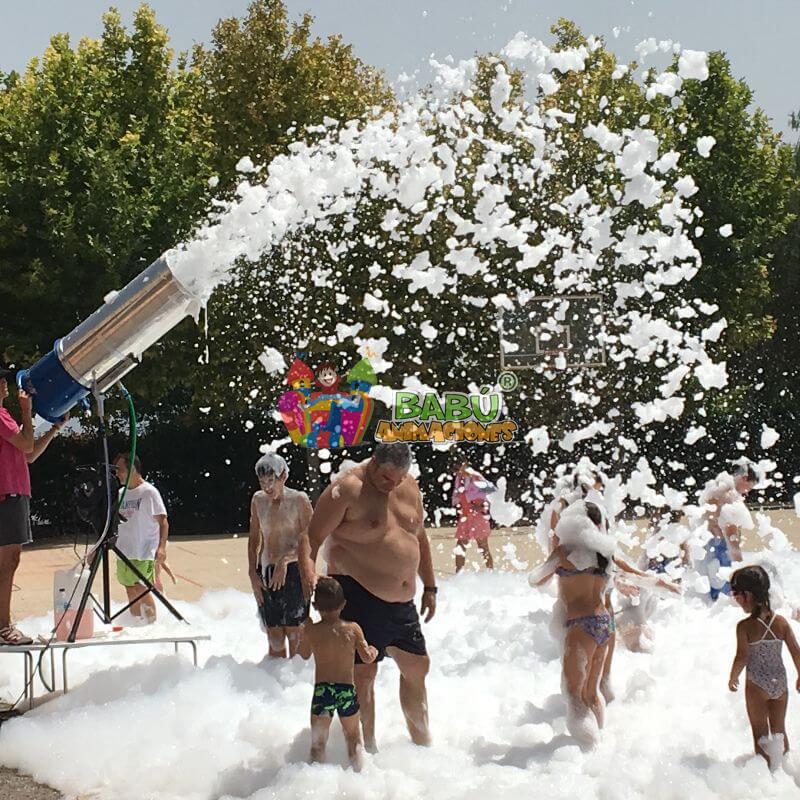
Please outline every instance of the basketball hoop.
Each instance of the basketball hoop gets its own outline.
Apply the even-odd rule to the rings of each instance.
[[[500,339],[500,361],[502,370],[533,370],[543,368],[597,368],[606,366],[606,354],[602,339],[604,317],[602,296],[595,294],[575,294],[533,297],[511,309],[501,309],[498,320]]]

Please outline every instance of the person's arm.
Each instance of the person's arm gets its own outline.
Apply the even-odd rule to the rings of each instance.
[[[743,560],[740,544],[740,529],[735,525],[730,525],[726,527],[724,534],[728,544],[729,553],[732,561],[739,562]]]
[[[533,587],[541,586],[548,582],[555,574],[562,557],[563,549],[559,544],[551,553],[545,562],[542,563],[531,572],[528,578],[529,585]]]
[[[644,588],[649,588],[653,586],[664,588],[674,593],[679,594],[683,593],[678,585],[659,577],[644,572],[634,567],[619,556],[614,556],[613,561],[623,571],[638,578],[640,580],[632,580],[633,583]]]
[[[313,512],[313,508],[307,495],[303,493],[301,498],[300,521],[301,530],[298,541],[297,551],[298,565],[303,592],[306,599],[310,599],[313,592],[313,587],[308,570],[305,566],[308,562],[310,558],[310,545],[308,535],[308,528]]]
[[[735,692],[738,688],[738,679],[747,662],[747,640],[744,628],[744,621],[737,624],[737,648],[735,657],[732,666],[728,685],[730,691]]]
[[[253,593],[258,605],[261,606],[264,602],[263,593],[265,588],[257,569],[258,560],[261,546],[261,531],[256,508],[255,496],[252,497],[250,509],[250,520],[248,544],[248,573]]]
[[[32,453],[34,446],[34,435],[32,419],[32,409],[31,398],[21,389],[18,394],[22,420],[21,425],[21,430],[17,431],[4,424],[0,425],[0,436],[16,448],[26,455]]]
[[[417,509],[419,516],[419,521],[417,535],[419,546],[419,561],[418,574],[423,584],[423,592],[420,610],[420,615],[424,614],[424,622],[428,622],[435,616],[437,601],[437,591],[435,574],[433,566],[429,540],[424,523],[424,512],[421,495],[417,487]]]
[[[364,663],[371,663],[375,661],[378,656],[378,652],[376,648],[368,644],[361,628],[357,623],[351,623],[355,639],[355,646],[358,653]]]
[[[155,487],[151,485],[148,493],[150,508],[150,513],[157,523],[159,528],[159,543],[156,551],[155,558],[156,563],[159,567],[165,564],[166,558],[167,541],[169,528],[167,514],[167,510],[160,493]]]
[[[456,473],[454,480],[454,484],[451,499],[451,506],[458,509],[460,505],[460,496],[462,488],[462,482],[460,473]]]
[[[163,565],[166,561],[167,543],[169,531],[169,526],[167,514],[157,514],[155,517],[159,526],[159,543],[156,555],[156,561],[159,565]]]
[[[779,617],[780,625],[779,631],[785,641],[791,657],[795,666],[798,676],[796,683],[796,689],[800,692],[800,646],[795,635],[790,622],[783,617]]]
[[[66,415],[63,420],[53,425],[46,433],[34,441],[34,445],[32,451],[26,454],[26,460],[28,464],[34,463],[44,452],[68,419],[70,415]]]
[[[327,537],[332,534],[341,523],[344,518],[348,505],[347,477],[343,477],[328,486],[320,496],[311,516],[308,526],[308,536],[302,540],[299,555],[299,566],[304,587],[311,593],[316,585],[316,560],[320,548]]]
[[[312,632],[313,624],[309,619],[301,626],[300,633],[300,637],[297,651],[303,660],[308,660],[313,654]]]

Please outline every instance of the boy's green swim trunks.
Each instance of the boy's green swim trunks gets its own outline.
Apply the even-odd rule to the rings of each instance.
[[[336,710],[340,717],[348,717],[358,713],[359,707],[355,686],[351,684],[323,682],[315,684],[311,707],[311,714],[318,716],[326,714],[332,716]]]

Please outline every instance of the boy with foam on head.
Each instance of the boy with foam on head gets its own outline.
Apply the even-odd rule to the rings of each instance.
[[[308,617],[308,603],[297,562],[299,542],[305,534],[313,511],[307,494],[285,485],[289,475],[288,464],[279,454],[271,452],[259,458],[254,468],[261,488],[252,496],[251,505],[248,556],[251,585],[259,610],[259,616],[269,638],[269,657],[284,657],[288,654],[290,658],[296,654],[300,635],[300,628]]]
[[[361,771],[363,747],[358,700],[354,680],[354,657],[356,650],[364,663],[373,663],[379,654],[376,648],[368,644],[358,623],[341,620],[340,615],[345,605],[344,593],[338,581],[329,577],[320,577],[317,582],[314,598],[314,606],[321,616],[321,622],[305,624],[299,652],[306,659],[313,654],[315,663],[315,684],[311,707],[311,730],[312,740],[310,757],[311,763],[323,761],[334,712],[338,713],[347,744],[349,760],[355,771]]]

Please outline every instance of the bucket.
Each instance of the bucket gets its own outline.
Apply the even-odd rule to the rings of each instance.
[[[74,624],[81,599],[87,588],[88,580],[88,571],[79,567],[56,571],[54,575],[54,621],[56,638],[61,641],[67,640]],[[86,639],[93,637],[93,622],[94,616],[91,604],[87,603],[81,618],[77,631],[77,639]]]

